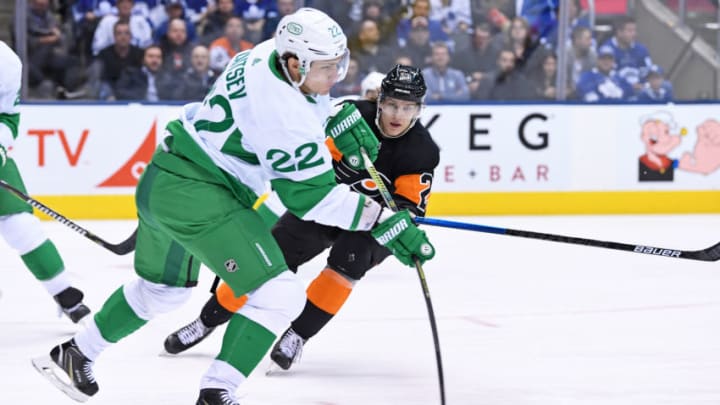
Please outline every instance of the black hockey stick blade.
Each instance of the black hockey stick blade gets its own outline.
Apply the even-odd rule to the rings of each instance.
[[[18,189],[10,185],[4,181],[0,180],[0,186],[31,206],[49,216],[55,220],[67,226],[76,232],[106,249],[118,255],[124,255],[133,251],[135,247],[137,228],[129,238],[117,244],[113,244],[106,241],[62,215],[22,192]]]
[[[453,221],[424,217],[418,217],[414,220],[419,224],[423,224],[458,229],[520,237],[558,242],[611,249],[670,258],[685,259],[701,261],[720,261],[720,242],[710,247],[700,250],[689,251],[649,246],[645,245],[638,245],[568,236],[512,229]]]

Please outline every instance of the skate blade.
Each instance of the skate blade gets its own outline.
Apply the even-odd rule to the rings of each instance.
[[[72,399],[78,402],[86,402],[90,397],[76,389],[72,384],[59,377],[56,371],[60,370],[58,366],[53,362],[49,355],[47,355],[31,359],[32,364],[37,371],[57,388]]]
[[[75,324],[79,326],[79,327],[83,329],[87,329],[91,324],[93,319],[93,314],[92,312],[82,318]]]
[[[269,360],[269,364],[265,374],[266,376],[279,375],[283,374],[284,373],[289,372],[290,369],[284,369],[272,360]]]
[[[266,376],[271,376],[282,370],[277,364],[272,361],[270,361],[270,363],[265,373]]]
[[[174,354],[167,351],[168,350],[162,349],[158,354],[159,357],[168,357],[172,358],[177,357],[178,354]]]

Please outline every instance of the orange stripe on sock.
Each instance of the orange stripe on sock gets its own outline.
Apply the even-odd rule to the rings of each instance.
[[[307,297],[309,301],[322,310],[332,315],[336,314],[349,296],[352,289],[352,283],[344,277],[327,267],[312,281],[307,290]]]
[[[230,287],[224,282],[222,282],[215,292],[216,296],[221,306],[227,310],[234,313],[238,311],[247,301],[247,294],[240,297],[235,297],[234,293]]]

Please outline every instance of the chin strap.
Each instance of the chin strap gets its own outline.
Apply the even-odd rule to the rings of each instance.
[[[287,79],[292,86],[294,88],[299,92],[304,94],[300,88],[304,82],[306,78],[306,75],[301,74],[300,77],[300,82],[295,82],[289,72],[286,61],[282,60],[280,60],[280,64],[284,74]]]

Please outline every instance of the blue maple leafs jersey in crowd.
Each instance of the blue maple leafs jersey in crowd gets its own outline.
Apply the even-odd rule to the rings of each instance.
[[[633,87],[613,70],[607,75],[601,72],[596,68],[593,69],[582,73],[578,80],[576,91],[579,99],[587,102],[608,101],[618,101],[631,99],[633,95]]]
[[[660,87],[656,90],[651,87],[649,83],[645,83],[642,89],[638,95],[638,101],[645,102],[669,102],[673,100],[673,93],[672,84],[668,81],[664,81]]]
[[[645,46],[636,42],[632,43],[628,49],[621,48],[615,38],[611,38],[602,45],[613,49],[615,61],[615,69],[618,75],[632,85],[643,82],[646,75],[649,69],[653,64],[650,54]]]

